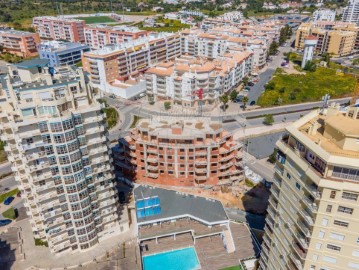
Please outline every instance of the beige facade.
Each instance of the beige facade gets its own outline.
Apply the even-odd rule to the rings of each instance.
[[[14,30],[5,28],[6,29],[0,29],[0,46],[3,48],[4,52],[8,52],[25,58],[28,57],[33,57],[38,55],[37,47],[40,42],[40,38],[38,34],[29,32],[21,31]]]
[[[1,111],[0,116],[1,140],[6,142],[5,149],[25,205],[35,239],[40,239],[48,243],[51,253],[70,252],[89,249],[103,239],[128,229],[128,223],[119,224],[119,206],[110,152],[105,121],[101,105],[97,103],[87,79],[81,69],[60,68],[54,76],[49,73],[47,68],[28,62],[28,66],[19,63],[16,68],[16,77],[12,71],[6,78],[1,86],[0,105]]]
[[[278,150],[276,167],[266,221],[265,232],[260,261],[261,269],[275,270],[280,269],[327,270],[359,269],[359,184],[359,106],[350,107],[346,112],[339,111],[339,107],[331,106],[322,113],[315,111],[305,116],[287,128],[288,135],[284,136],[277,144]]]
[[[315,49],[316,53],[320,54],[325,53],[330,53],[334,57],[340,57],[352,54],[355,50],[359,48],[359,27],[354,24],[349,23],[337,22],[323,22],[319,21],[314,23],[302,23],[299,27],[296,33],[295,48],[298,49],[304,49],[304,42],[305,38],[311,35],[318,38],[318,42]]]

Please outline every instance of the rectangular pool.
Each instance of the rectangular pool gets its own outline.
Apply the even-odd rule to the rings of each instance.
[[[143,262],[144,270],[195,270],[200,269],[200,263],[199,263],[195,249],[192,247],[176,250],[155,254],[153,255],[143,256]]]

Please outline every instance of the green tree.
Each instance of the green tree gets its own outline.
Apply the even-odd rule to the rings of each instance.
[[[247,96],[244,96],[242,100],[243,106],[243,110],[247,109],[246,108],[246,104],[248,103],[249,99]]]
[[[271,81],[265,85],[265,90],[274,90],[276,85],[275,86],[275,82]]]
[[[276,161],[276,158],[278,150],[276,147],[273,152],[268,158],[268,162],[272,163],[273,165]]]
[[[167,101],[168,102],[164,102],[164,106],[165,110],[169,110],[171,107],[171,102]]]
[[[322,61],[325,61],[326,62],[328,67],[329,67],[331,59],[330,54],[329,53],[326,53],[322,54]]]
[[[249,80],[249,78],[248,77],[244,77],[242,80],[243,84],[246,85],[248,84]]]
[[[316,70],[316,65],[315,63],[311,61],[307,61],[304,67],[304,70],[311,72],[315,72]]]
[[[359,65],[359,58],[355,59],[352,61],[353,66],[354,65]]]
[[[278,44],[276,41],[273,41],[270,45],[268,53],[270,54],[268,55],[275,55],[277,53],[279,45]]]
[[[220,100],[222,104],[222,108],[224,112],[226,110],[228,105],[227,104],[229,101],[229,96],[227,94],[223,94],[223,95],[219,97]]]
[[[230,100],[233,101],[236,99],[238,94],[237,91],[233,90],[230,94]]]
[[[268,125],[272,125],[274,122],[273,115],[269,114],[268,114],[266,115],[265,116],[263,122],[263,124]]]

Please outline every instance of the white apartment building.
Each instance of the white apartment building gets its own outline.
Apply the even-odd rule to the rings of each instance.
[[[156,65],[146,71],[146,91],[150,100],[171,99],[177,104],[180,104],[186,107],[209,106],[214,105],[219,95],[224,93],[228,93],[238,86],[242,79],[249,74],[252,68],[252,53],[248,52],[238,52],[234,53],[228,53],[213,60],[209,60],[202,58],[191,56],[182,56],[172,61],[163,62]]]
[[[104,115],[101,111],[101,106],[96,100],[88,80],[81,68],[77,69],[61,67],[57,69],[54,75],[50,74],[48,68],[41,64],[44,60],[29,60],[9,68],[9,74],[0,79],[0,118],[1,140],[6,142],[5,150],[7,154],[25,205],[35,239],[39,239],[48,243],[50,250],[55,253],[87,250],[102,240],[128,230],[128,222],[119,223],[119,205],[112,164],[111,154]]]
[[[313,22],[322,21],[335,21],[336,13],[336,11],[335,10],[325,9],[317,9],[313,14],[312,20]]]
[[[287,269],[310,270],[352,270],[359,269],[359,206],[358,202],[359,196],[359,103],[342,111],[339,106],[333,105],[322,111],[314,111],[304,116],[286,128],[287,134],[277,142],[278,151],[277,159],[267,214],[260,261],[260,269],[270,270]]]
[[[342,21],[346,22],[350,22],[355,23],[358,25],[359,25],[359,0],[349,0],[347,7],[345,8],[343,12]]]

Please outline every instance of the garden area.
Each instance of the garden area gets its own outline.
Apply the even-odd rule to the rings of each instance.
[[[242,270],[242,267],[238,265],[237,266],[233,266],[221,269],[219,270]]]
[[[107,16],[95,16],[91,17],[79,17],[75,19],[84,20],[86,24],[106,23],[118,22],[112,18],[111,18]]]
[[[119,115],[116,109],[112,107],[110,107],[106,101],[107,100],[102,99],[98,99],[98,102],[102,104],[105,104],[105,108],[102,109],[102,110],[106,115],[106,119],[108,127],[108,129],[110,129],[114,127],[117,123],[118,121]]]
[[[0,141],[0,163],[2,163],[6,161],[7,161],[7,157],[6,153],[4,149],[5,143],[2,141]]]
[[[317,67],[314,71],[303,74],[287,74],[282,68],[278,68],[274,74],[272,79],[265,87],[265,91],[258,100],[257,104],[263,107],[275,106],[289,104],[293,104],[305,102],[320,101],[325,94],[329,94],[333,98],[338,98],[352,95],[359,92],[359,88],[356,82],[357,80],[352,74],[345,74],[334,69],[321,67]]]
[[[16,196],[16,194],[20,191],[17,188],[15,189],[10,191],[2,194],[0,196],[0,203],[4,202],[5,199],[11,196]]]
[[[190,28],[190,25],[188,24],[184,24],[179,20],[163,19],[165,18],[160,17],[156,20],[156,24],[159,26],[147,27],[143,27],[143,22],[138,23],[137,26],[142,30],[152,31],[159,32],[176,32],[181,30],[185,28]]]

